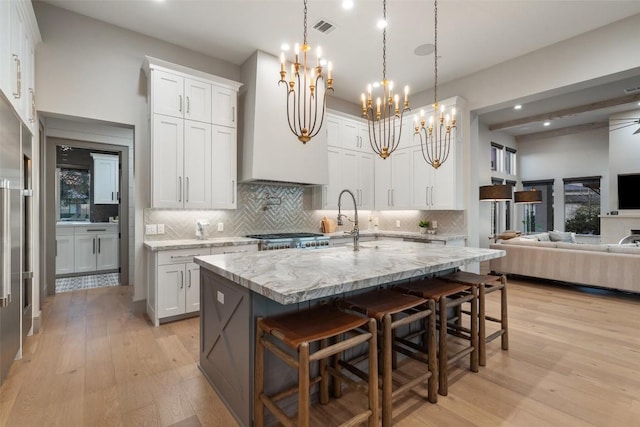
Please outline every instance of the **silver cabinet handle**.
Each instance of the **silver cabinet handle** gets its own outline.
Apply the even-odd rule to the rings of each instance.
[[[231,192],[232,198],[231,203],[235,203],[235,180],[232,180],[232,194]]]
[[[107,230],[105,229],[87,229],[87,232],[104,232]]]
[[[100,255],[101,251],[101,238],[98,238],[98,252]]]
[[[29,91],[31,95],[31,115],[30,122],[33,123],[35,122],[36,114],[36,106],[34,89],[29,87]]]
[[[178,202],[182,202],[182,177],[178,177]]]
[[[93,238],[93,254],[97,253],[96,252],[96,240],[97,239]]]
[[[192,271],[190,270],[188,270],[189,276],[188,287],[191,288],[192,282],[192,275],[191,277]]]
[[[425,203],[428,207],[429,204],[429,186],[425,187]]]
[[[187,177],[185,178],[186,182],[185,198],[185,202],[189,203],[189,177]]]
[[[431,186],[431,192],[430,197],[431,195],[430,199],[432,207],[434,205],[433,190],[433,188],[435,187]]]
[[[16,88],[17,92],[13,92],[13,96],[17,99],[21,99],[21,61],[18,55],[14,54],[13,53],[13,57],[15,64],[16,62]]]
[[[232,123],[235,123],[236,120],[235,115],[235,106],[233,106],[232,109]]]
[[[0,266],[2,268],[1,277],[2,282],[0,285],[0,307],[8,305],[11,301],[11,241],[10,200],[10,181],[3,178],[0,182],[0,197],[2,204],[0,211],[2,218],[0,226],[2,231],[3,240],[2,245],[2,258]]]
[[[391,206],[394,206],[394,191],[396,190],[392,189],[391,190]]]
[[[186,114],[190,114],[190,98],[188,95],[186,98]]]
[[[181,274],[180,285],[180,289],[183,289],[184,287],[184,272],[182,271],[179,273]]]
[[[182,95],[179,95],[179,112],[182,112]]]

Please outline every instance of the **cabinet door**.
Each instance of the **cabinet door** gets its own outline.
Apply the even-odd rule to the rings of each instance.
[[[212,133],[212,158],[211,156],[212,168],[211,184],[212,192],[212,207],[218,209],[236,209],[237,175],[237,132],[235,128],[214,125]]]
[[[84,235],[74,235],[74,261],[75,267],[74,271],[77,273],[86,272],[91,272],[96,271],[96,263],[97,241],[95,234],[88,234]]]
[[[158,70],[153,70],[152,78],[153,86],[152,90],[153,104],[153,112],[156,114],[161,114],[180,118],[184,117],[184,78],[180,76]]]
[[[392,158],[383,159],[375,155],[374,166],[375,178],[374,176],[375,197],[374,201],[376,210],[387,210],[391,208],[392,170],[392,159],[395,154],[390,157]]]
[[[332,116],[326,115],[324,127],[325,126],[327,134],[327,143],[329,147],[342,147],[341,136],[341,126],[342,122],[339,117]]]
[[[323,187],[323,209],[337,209],[338,200],[339,194],[342,188],[341,167],[341,150],[337,148],[329,146],[328,149],[328,184]]]
[[[200,311],[200,269],[198,265],[194,263],[187,263],[185,269],[186,273],[185,284],[186,289],[185,302],[185,312],[188,313]]]
[[[211,207],[211,162],[212,144],[211,125],[204,123],[187,120],[185,120],[184,125],[184,207],[192,209],[207,209]]]
[[[25,65],[25,55],[27,38],[27,29],[26,20],[20,2],[16,1],[11,2],[11,57],[10,86],[11,93],[8,97],[23,119],[27,97],[25,93],[26,90],[22,81],[22,69]]]
[[[237,127],[237,90],[215,85],[212,85],[212,101],[211,122],[216,125],[231,127]]]
[[[93,161],[93,174],[94,204],[118,204],[119,182],[119,166],[118,168],[119,158],[117,155],[109,155],[92,153]]]
[[[423,159],[422,147],[415,147],[411,149],[412,161],[411,169],[412,173],[412,198],[411,203],[413,209],[431,209],[432,177],[432,167]]]
[[[96,236],[97,241],[96,245],[97,249],[96,270],[113,270],[119,268],[119,235],[115,233],[110,234],[101,234]]]
[[[185,313],[185,264],[175,264],[171,265],[160,265],[157,269],[157,278],[158,318],[173,316]]]
[[[432,195],[431,204],[432,202],[432,209],[439,209],[443,210],[448,209],[459,209],[456,205],[456,186],[455,171],[456,167],[455,152],[455,147],[452,147],[449,157],[437,170],[433,170]],[[452,141],[452,145],[456,144]]]
[[[11,96],[11,72],[13,59],[11,55],[11,25],[12,3],[8,1],[0,1],[0,88],[8,100]]]
[[[196,80],[185,79],[184,86],[185,95],[184,106],[184,117],[187,119],[207,123],[211,123],[211,99],[212,93],[210,84]]]
[[[392,178],[391,203],[393,209],[409,209],[411,205],[411,156],[409,150],[396,150],[390,157],[392,164]]]
[[[183,175],[183,156],[184,120],[160,115],[154,115],[152,133],[152,157],[151,161],[152,177],[152,195],[151,208],[182,208],[184,196],[183,191],[184,182]]]
[[[359,141],[360,151],[368,153],[373,153],[370,142],[369,132],[369,128],[368,124],[358,123],[357,136]]]
[[[56,275],[67,274],[74,273],[74,235],[58,235],[56,238]]]
[[[343,119],[342,124],[341,135],[342,143],[342,147],[346,149],[356,150],[360,150],[360,141],[358,131],[358,123],[347,119]]]
[[[367,210],[374,210],[374,158],[373,154],[360,153],[358,159],[358,180],[360,196],[360,208]]]

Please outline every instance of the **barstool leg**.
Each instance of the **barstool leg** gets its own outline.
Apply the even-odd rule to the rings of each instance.
[[[428,306],[431,311],[431,315],[427,317],[427,321],[426,330],[428,347],[427,351],[428,361],[428,368],[431,373],[431,375],[428,381],[428,401],[432,403],[437,403],[438,372],[437,359],[435,326],[436,322],[435,318],[436,316],[435,303],[431,298],[428,302]]]
[[[340,398],[342,395],[342,380],[337,376],[332,376],[332,382],[333,398]],[[338,372],[341,370],[341,366],[340,362],[342,353],[338,353],[333,356],[333,362],[332,364],[334,369]],[[341,336],[335,336],[336,344],[341,341]]]
[[[501,327],[503,331],[501,338],[502,350],[509,350],[508,323],[507,295],[507,280],[506,275],[501,275],[501,282],[503,286],[501,290]]]
[[[473,297],[471,304],[471,344],[473,348],[470,359],[470,370],[473,372],[478,372],[479,369],[478,364],[478,298],[478,294],[477,287],[471,285],[471,290]]]
[[[310,385],[309,370],[309,345],[306,341],[299,345],[298,353],[299,352],[298,360],[299,382],[298,390],[299,394],[298,399],[298,427],[309,427],[310,393],[309,389]]]
[[[439,318],[439,341],[438,346],[439,350],[438,354],[439,370],[438,369],[439,377],[438,391],[440,395],[446,396],[448,393],[448,384],[447,375],[448,367],[447,344],[447,317],[446,296],[439,299],[439,310],[438,314]]]
[[[320,403],[324,405],[329,404],[329,381],[328,366],[328,362],[327,358],[324,358],[319,361],[320,378],[321,376],[320,387]],[[320,346],[322,349],[326,348],[329,340],[325,339],[320,341]]]
[[[479,312],[479,341],[478,345],[479,355],[479,366],[486,366],[486,307],[485,303],[486,291],[485,285],[486,284],[482,283],[478,286],[479,290],[478,300]]]
[[[264,390],[264,348],[262,344],[263,332],[261,325],[262,318],[260,316],[257,321],[255,344],[254,373],[254,427],[264,427],[264,408],[261,397]]]
[[[386,314],[382,319],[382,328],[383,332],[382,337],[383,341],[382,346],[383,385],[382,407],[382,426],[385,427],[392,426],[392,375],[393,363],[394,361],[392,355],[394,353],[393,346],[392,315]]]
[[[371,334],[371,338],[369,342],[369,361],[368,365],[369,375],[369,391],[369,409],[371,410],[372,414],[369,419],[369,427],[377,427],[379,420],[379,407],[378,384],[377,334],[377,325],[375,319],[369,319],[369,331]]]

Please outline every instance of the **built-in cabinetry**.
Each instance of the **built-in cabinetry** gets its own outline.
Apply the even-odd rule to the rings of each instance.
[[[36,119],[35,94],[35,45],[41,41],[40,35],[31,2],[27,0],[7,0],[0,2],[0,88],[10,102],[22,121],[30,129],[33,135]]]
[[[95,153],[91,153],[93,160],[93,204],[119,204],[119,156],[106,154]]]
[[[318,209],[337,209],[338,197],[341,189],[348,189],[353,192],[359,209],[370,210],[374,209],[374,155],[369,146],[366,124],[357,120],[334,114],[327,114],[325,121],[328,149],[329,183],[314,189],[314,206]]]
[[[258,245],[248,245],[176,249],[152,251],[147,251],[147,274],[149,278],[147,302],[147,312],[154,325],[158,326],[163,320],[176,316],[189,315],[198,315],[200,308],[200,273],[199,266],[192,261],[194,257],[199,256],[232,253],[254,252],[258,250]]]
[[[144,66],[149,82],[149,108],[151,135],[151,208],[232,209],[236,207],[237,159],[237,95],[240,84],[236,82],[156,59],[147,57]]]
[[[63,275],[77,273],[90,273],[100,271],[113,271],[119,269],[119,233],[118,224],[112,223],[96,223],[85,225],[60,225],[56,227],[56,275]]]

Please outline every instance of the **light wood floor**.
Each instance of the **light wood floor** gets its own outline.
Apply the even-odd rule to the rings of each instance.
[[[400,426],[639,426],[640,413],[640,296],[619,294],[509,279],[510,351],[500,351],[498,341],[489,344],[487,366],[474,375],[462,367],[452,372],[449,394],[433,406],[416,395],[409,395],[398,402],[393,424]],[[198,318],[179,321],[153,328],[145,317],[128,313],[129,294],[126,286],[64,293],[48,299],[44,307],[42,333],[26,339],[23,359],[15,363],[0,390],[0,426],[118,426],[122,425],[235,426],[235,422],[197,369],[198,345]],[[314,419],[324,426],[328,425],[354,402],[356,396],[347,394],[344,398],[314,409]],[[401,370],[409,375],[416,366],[408,362]],[[493,294],[490,310],[498,309]]]

